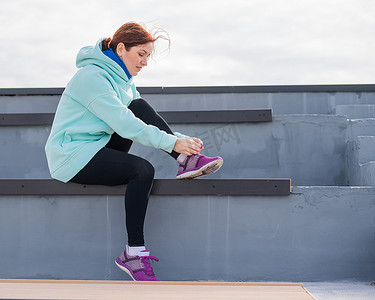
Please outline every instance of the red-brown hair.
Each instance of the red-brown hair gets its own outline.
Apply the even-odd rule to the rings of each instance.
[[[142,26],[138,24],[133,22],[129,22],[121,26],[115,33],[112,38],[108,38],[103,41],[102,46],[102,50],[108,50],[111,48],[116,54],[116,50],[119,43],[123,43],[127,51],[132,47],[145,44],[150,42],[154,42],[158,39],[161,38],[165,39],[169,41],[169,39],[161,35],[155,37],[145,30]],[[158,33],[163,30],[158,29],[156,33]]]

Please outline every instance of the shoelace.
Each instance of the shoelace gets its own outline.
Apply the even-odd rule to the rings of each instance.
[[[141,258],[141,261],[145,269],[147,274],[150,275],[154,275],[153,270],[150,263],[150,260],[158,262],[160,260],[157,257],[153,256],[144,256],[139,258]]]

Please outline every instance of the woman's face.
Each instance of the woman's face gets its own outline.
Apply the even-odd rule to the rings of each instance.
[[[141,69],[145,66],[147,66],[147,62],[154,48],[154,44],[151,42],[148,43],[132,47],[127,51],[123,43],[118,44],[117,49],[117,54],[123,61],[130,74],[135,77]]]

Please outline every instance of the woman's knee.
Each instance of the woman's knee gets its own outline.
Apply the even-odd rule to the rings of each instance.
[[[137,172],[136,177],[139,179],[143,180],[152,181],[154,178],[155,170],[152,164],[146,160],[142,160],[137,166]]]
[[[128,108],[133,111],[133,113],[140,111],[143,111],[145,107],[146,107],[150,106],[147,101],[142,98],[138,98],[138,99],[133,100],[130,104]]]
[[[129,106],[128,108],[134,113],[134,115],[141,119],[150,115],[154,115],[156,113],[155,111],[149,103],[145,100],[141,98],[135,100],[133,100]]]

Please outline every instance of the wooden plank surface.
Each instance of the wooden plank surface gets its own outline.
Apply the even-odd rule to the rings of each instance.
[[[183,300],[188,299],[213,299],[217,300],[224,299],[229,299],[234,300],[238,299],[271,300],[314,300],[315,298],[299,283],[265,283],[209,282],[172,282],[168,281],[156,282],[110,281],[83,281],[77,280],[73,281],[63,280],[6,280],[0,280],[0,299],[114,299],[145,299],[152,300],[157,299],[174,300],[179,299]]]

